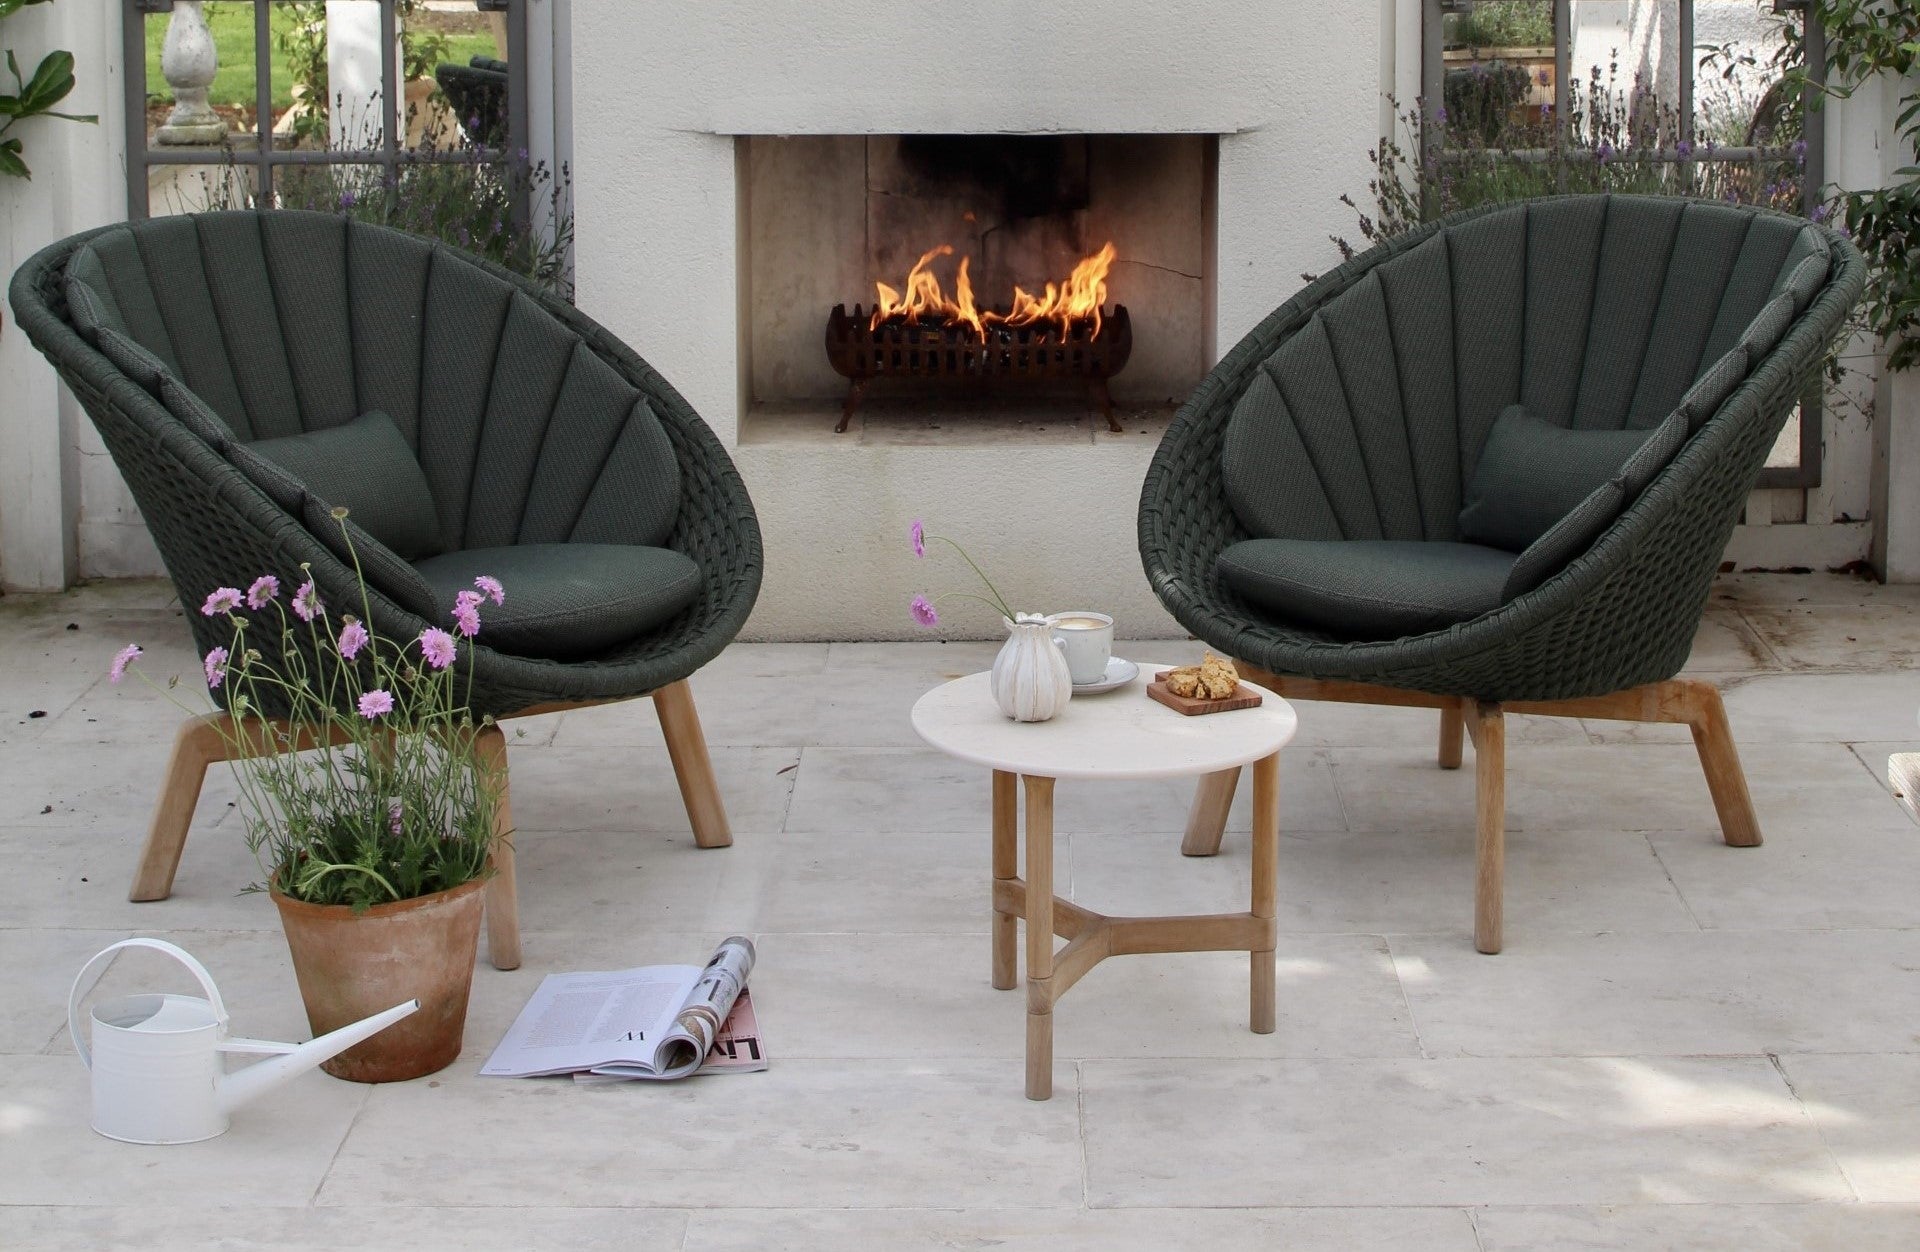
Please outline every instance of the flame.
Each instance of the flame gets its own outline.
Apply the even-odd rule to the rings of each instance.
[[[955,298],[948,299],[937,276],[930,270],[933,260],[953,255],[954,247],[943,243],[924,253],[907,274],[904,293],[884,283],[876,282],[877,300],[869,325],[872,330],[889,320],[940,320],[970,326],[984,343],[989,325],[1021,327],[1042,323],[1056,324],[1065,336],[1075,321],[1091,322],[1091,335],[1098,336],[1102,323],[1102,308],[1108,296],[1106,277],[1117,252],[1109,241],[1096,253],[1081,259],[1063,284],[1048,282],[1040,296],[1015,286],[1011,312],[977,309],[969,275],[970,257],[961,257],[955,276]]]
[[[1101,309],[1107,297],[1106,275],[1117,253],[1109,241],[1096,253],[1081,260],[1075,267],[1065,284],[1057,288],[1052,282],[1046,285],[1044,296],[1036,297],[1016,286],[1012,312],[1004,319],[1008,325],[1019,326],[1039,321],[1055,321],[1064,328],[1074,319],[1092,320],[1092,335],[1098,335],[1101,325]]]

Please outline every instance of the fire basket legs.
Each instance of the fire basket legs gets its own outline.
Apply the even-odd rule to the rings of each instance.
[[[834,430],[836,434],[845,432],[853,415],[857,409],[863,395],[865,379],[853,379],[850,383],[847,395],[843,402],[842,415]]]
[[[1106,419],[1111,433],[1123,433],[1123,429],[1116,417],[1112,400],[1107,382],[1104,378],[1096,377],[1089,380],[1089,386],[1092,398],[1100,407]]]

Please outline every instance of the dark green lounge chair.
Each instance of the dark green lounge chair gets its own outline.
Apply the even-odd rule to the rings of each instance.
[[[289,592],[310,572],[323,601],[343,609],[360,598],[331,504],[347,503],[370,588],[370,627],[387,638],[411,638],[430,625],[448,626],[453,593],[488,573],[508,584],[505,605],[487,604],[473,659],[473,709],[494,719],[652,695],[699,845],[724,846],[731,837],[686,679],[733,640],[753,607],[763,571],[760,534],[748,494],[722,446],[684,400],[638,356],[574,308],[501,269],[429,240],[324,214],[282,211],[169,217],[82,233],[39,252],[14,275],[9,296],[19,325],[56,367],[96,423],[156,539],[202,653],[229,640],[226,622],[193,612],[211,591],[272,572]],[[207,718],[183,727],[131,897],[156,900],[168,894],[204,772],[225,750]],[[489,956],[504,969],[520,960],[510,845],[489,888]],[[481,741],[504,773],[505,743],[496,726]],[[270,634],[252,636],[263,653],[279,646]],[[503,784],[500,821],[511,827]]]
[[[1440,708],[1442,768],[1460,765],[1463,727],[1476,742],[1479,798],[1476,942],[1485,953],[1501,947],[1505,711],[1689,724],[1728,844],[1757,845],[1761,836],[1716,688],[1674,677],[1685,664],[1720,557],[1784,421],[1818,370],[1863,285],[1864,264],[1844,238],[1822,226],[1764,210],[1663,198],[1580,195],[1463,212],[1366,252],[1314,282],[1249,333],[1205,379],[1169,428],[1146,476],[1138,520],[1144,569],[1162,603],[1194,634],[1288,696]],[[1199,856],[1216,852],[1236,774],[1203,781],[1183,849]]]

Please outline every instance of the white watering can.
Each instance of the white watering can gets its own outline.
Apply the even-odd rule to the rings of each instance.
[[[415,1012],[420,1006],[415,999],[301,1045],[228,1036],[228,1014],[209,972],[193,956],[171,943],[151,938],[132,938],[115,943],[94,956],[77,975],[69,999],[69,1029],[78,1054],[91,1071],[92,1129],[109,1138],[139,1144],[180,1144],[210,1139],[227,1131],[231,1110]],[[91,1009],[91,1052],[82,1033],[78,1008],[81,997],[92,987],[87,974],[119,949],[146,947],[173,956],[196,977],[208,998],[153,993],[122,996],[98,1003]],[[225,1052],[277,1055],[230,1074],[224,1072],[218,1054]]]

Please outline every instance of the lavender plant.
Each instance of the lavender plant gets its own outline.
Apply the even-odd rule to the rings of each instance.
[[[1365,209],[1349,195],[1340,199],[1357,213],[1359,234],[1368,246],[1405,233],[1428,219],[1481,204],[1559,193],[1626,192],[1691,196],[1798,210],[1806,149],[1799,139],[1779,147],[1759,146],[1739,160],[1715,159],[1721,144],[1713,137],[1695,142],[1683,138],[1677,110],[1637,77],[1623,85],[1617,64],[1592,67],[1587,79],[1570,82],[1568,116],[1556,120],[1551,104],[1536,108],[1510,104],[1515,93],[1503,91],[1504,111],[1491,128],[1485,109],[1460,118],[1444,106],[1430,120],[1423,105],[1395,110],[1405,142],[1389,137],[1368,153],[1375,169],[1367,189],[1372,204]],[[1344,237],[1332,237],[1345,259],[1358,249]],[[1496,61],[1488,77],[1502,72]]]

